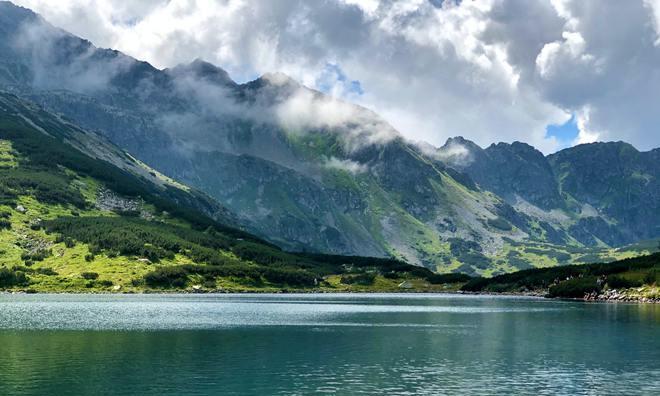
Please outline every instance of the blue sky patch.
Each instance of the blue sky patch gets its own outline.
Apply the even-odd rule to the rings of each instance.
[[[560,142],[567,145],[571,143],[578,136],[579,132],[575,115],[572,115],[570,119],[563,124],[559,125],[548,125],[546,128],[546,137],[555,137]]]
[[[316,88],[325,93],[331,93],[332,90],[336,82],[340,82],[344,87],[347,92],[359,95],[365,94],[358,80],[350,80],[348,77],[338,64],[327,63],[320,77],[316,80]]]

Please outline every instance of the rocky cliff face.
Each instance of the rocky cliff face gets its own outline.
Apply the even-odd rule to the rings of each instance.
[[[452,147],[464,147],[467,154],[457,158],[448,158],[448,164],[467,173],[482,187],[499,195],[511,204],[516,204],[521,198],[545,210],[564,207],[560,194],[557,182],[550,164],[541,152],[529,145],[521,142],[494,144],[483,150],[475,144],[462,138],[454,138],[449,140],[439,152],[450,151]]]
[[[574,220],[563,224],[569,235],[582,244],[589,246],[603,244],[618,246],[635,241],[657,237],[660,212],[658,208],[658,180],[659,170],[656,150],[649,152],[640,152],[630,145],[622,142],[598,143],[576,146],[545,157],[539,152],[526,144],[515,142],[511,144],[500,143],[483,150],[462,138],[449,140],[440,151],[461,145],[470,153],[465,159],[449,158],[448,164],[467,173],[483,188],[495,193],[520,210],[529,214],[534,214],[534,207],[550,212],[563,213]]]
[[[578,148],[546,158],[531,146],[521,143],[491,145],[486,150],[462,138],[451,139],[441,149],[407,143],[390,125],[369,110],[336,100],[303,86],[282,74],[270,74],[245,84],[236,84],[223,69],[200,60],[163,71],[112,50],[97,49],[90,43],[51,26],[27,10],[0,1],[0,86],[93,130],[161,172],[205,192],[230,209],[247,229],[290,249],[379,256],[395,256],[430,268],[488,274],[539,265],[557,265],[576,261],[597,249],[604,258],[610,247],[660,235],[657,225],[657,168],[640,165],[658,158],[658,153],[618,153],[616,172],[597,173],[600,165],[613,161],[605,149],[593,165],[590,153]]]
[[[657,149],[650,152],[640,152],[630,145],[622,142],[611,142],[582,145],[561,151],[548,157],[556,174],[563,194],[568,202],[575,202],[576,210],[590,220],[577,224],[578,228],[590,232],[593,236],[610,245],[619,245],[634,240],[656,238],[660,231],[660,182],[657,178],[660,174],[660,166]],[[598,221],[599,214],[603,219]]]

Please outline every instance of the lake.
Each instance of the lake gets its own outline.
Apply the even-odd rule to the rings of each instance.
[[[647,395],[660,393],[660,305],[589,303],[517,297],[435,295],[354,295],[20,295],[0,294],[0,394],[35,395],[81,394],[98,395],[243,395],[363,394],[414,395],[461,394],[476,395]]]

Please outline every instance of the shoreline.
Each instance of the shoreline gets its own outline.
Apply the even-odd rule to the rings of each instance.
[[[416,290],[388,291],[334,291],[316,290],[312,291],[298,290],[268,290],[260,291],[222,290],[205,291],[187,290],[160,290],[126,291],[49,291],[1,290],[0,295],[27,295],[31,294],[60,295],[110,295],[114,296],[143,295],[260,295],[287,295],[366,295],[374,294],[391,295],[427,295],[434,294],[448,296],[465,296],[506,297],[521,297],[554,300],[561,300],[575,302],[654,304],[660,304],[660,298],[650,298],[639,296],[633,296],[622,293],[614,293],[603,295],[586,295],[582,298],[568,298],[548,297],[546,293],[538,292],[480,292]]]

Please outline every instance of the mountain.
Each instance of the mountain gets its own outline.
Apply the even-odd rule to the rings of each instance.
[[[544,210],[549,210],[562,207],[562,199],[560,195],[558,185],[551,166],[542,153],[528,144],[517,142],[511,144],[501,143],[492,145],[486,149],[482,149],[472,142],[460,137],[451,139],[441,148],[441,152],[447,152],[456,151],[458,147],[464,147],[468,154],[462,159],[458,157],[448,157],[446,161],[449,165],[466,173],[482,187],[497,194],[508,202],[515,204],[517,196]]]
[[[609,182],[578,169],[587,154],[565,151],[549,158],[524,143],[498,144],[484,149],[462,138],[450,139],[443,148],[407,142],[392,126],[368,109],[343,102],[306,87],[280,73],[268,74],[245,84],[235,83],[223,69],[201,60],[162,71],[114,50],[95,48],[91,43],[54,27],[30,11],[0,1],[0,89],[11,92],[96,133],[168,177],[203,192],[235,214],[235,224],[288,250],[399,258],[440,272],[457,271],[473,274],[489,275],[537,266],[550,266],[594,260],[611,260],[630,254],[621,246],[660,235],[654,214],[634,224],[634,220],[657,207],[659,198],[653,191],[634,193],[644,179],[656,187],[657,170],[636,165],[619,169],[623,178],[637,184],[629,190],[609,191],[604,183],[590,195],[578,188],[583,179],[595,183]],[[657,154],[640,153],[641,162]]]
[[[660,150],[640,152],[630,145],[623,142],[606,143],[582,145],[561,151],[548,157],[567,205],[574,206],[576,210],[585,215],[585,219],[575,225],[573,234],[585,245],[593,245],[602,242],[614,246],[638,240],[656,238],[660,233]]]
[[[555,223],[562,233],[556,243],[573,239],[585,246],[619,246],[646,239],[657,238],[660,233],[660,191],[658,149],[647,152],[640,152],[629,144],[622,142],[597,143],[580,145],[563,150],[546,157],[530,146],[519,142],[508,144],[502,143],[481,149],[463,139],[450,139],[442,150],[447,151],[460,144],[470,149],[470,159],[464,162],[449,157],[448,164],[466,173],[482,187],[499,195],[519,211],[533,216],[539,208],[549,213],[555,213]]]
[[[231,213],[200,192],[175,182],[138,161],[97,134],[89,132],[14,95],[0,92],[0,289],[36,291],[135,291],[191,288],[195,291],[237,291],[246,290],[277,291],[282,289],[344,291],[357,290],[398,290],[402,282],[408,288],[436,290],[442,282],[456,279],[438,278],[429,270],[390,259],[288,253],[256,237],[228,225]]]

